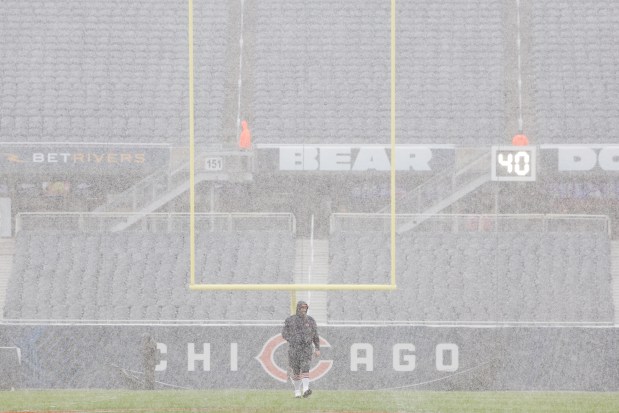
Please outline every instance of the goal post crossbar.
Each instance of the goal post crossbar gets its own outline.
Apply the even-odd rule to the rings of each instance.
[[[347,291],[357,290],[360,291],[391,291],[396,290],[396,284],[203,284],[194,284],[189,285],[191,290],[204,291],[228,291],[232,290],[251,291]]]

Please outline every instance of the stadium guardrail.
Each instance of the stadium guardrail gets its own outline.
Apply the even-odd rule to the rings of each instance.
[[[611,225],[610,218],[605,215],[532,214],[398,214],[394,217],[397,229],[398,224],[408,224],[416,219],[421,223],[415,227],[414,232],[562,232],[602,232],[611,237]],[[390,232],[391,214],[341,213],[331,214],[330,223],[330,234],[338,231],[363,232]]]
[[[124,222],[133,215],[143,215],[138,213],[94,213],[90,212],[52,213],[27,212],[16,214],[16,233],[23,231],[59,231],[110,232],[115,225]],[[196,231],[289,231],[296,234],[296,219],[292,213],[195,213]],[[189,232],[189,213],[150,213],[124,231],[155,232]]]
[[[442,208],[441,203],[453,197],[449,203],[453,202],[491,179],[487,167],[490,161],[490,155],[489,151],[469,148],[470,155],[464,164],[458,166],[456,170],[447,169],[435,175],[412,190],[398,197],[397,202],[399,208],[404,207],[406,212],[419,214],[438,213]],[[378,211],[378,213],[388,213],[391,206],[387,205]],[[440,208],[433,211],[432,208]]]

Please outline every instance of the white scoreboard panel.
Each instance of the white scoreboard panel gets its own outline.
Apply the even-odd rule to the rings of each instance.
[[[536,181],[536,146],[492,146],[491,151],[491,179],[494,181]]]

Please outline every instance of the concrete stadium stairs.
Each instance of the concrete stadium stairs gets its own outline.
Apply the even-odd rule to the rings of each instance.
[[[296,252],[294,272],[294,282],[297,284],[324,284],[328,283],[329,251],[329,240],[313,240],[313,249],[311,239],[298,239],[296,242]],[[322,324],[327,322],[327,291],[299,291],[296,295],[297,300],[304,300],[310,304],[310,309],[309,313],[318,323]]]
[[[15,254],[15,243],[14,239],[0,239],[0,319],[4,319],[4,306],[6,299],[6,295],[8,283],[12,271],[14,254]]]

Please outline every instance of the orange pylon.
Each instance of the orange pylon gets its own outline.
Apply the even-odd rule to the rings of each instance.
[[[248,128],[247,121],[243,120],[241,123],[242,130],[240,134],[239,143],[239,147],[242,149],[250,149],[251,147],[251,133],[249,129]]]

